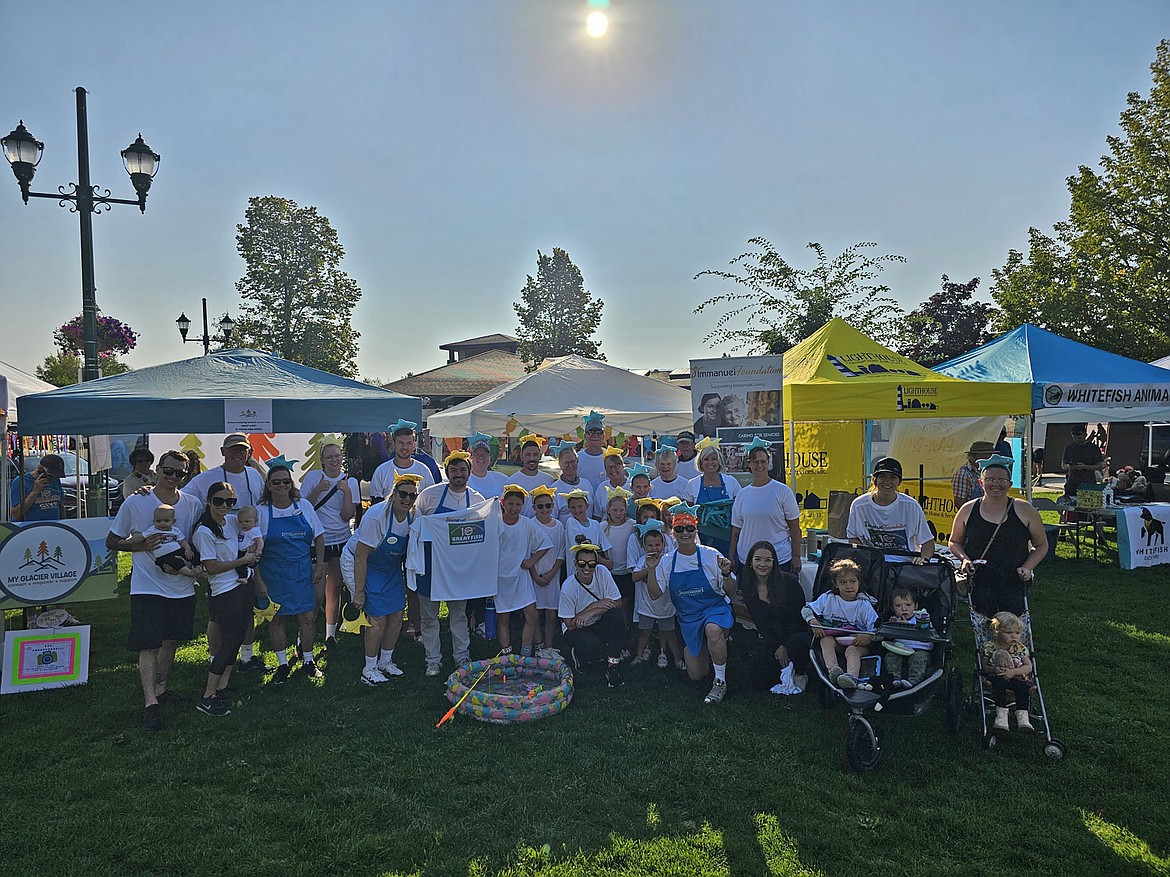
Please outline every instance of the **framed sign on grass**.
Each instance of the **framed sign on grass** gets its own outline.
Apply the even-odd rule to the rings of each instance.
[[[88,681],[91,627],[85,625],[48,630],[15,630],[6,632],[3,642],[3,665],[0,674],[0,693],[9,694],[84,684]]]

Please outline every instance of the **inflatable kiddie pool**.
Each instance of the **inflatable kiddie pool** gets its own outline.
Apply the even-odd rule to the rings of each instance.
[[[474,661],[456,670],[447,680],[447,699],[457,705],[456,712],[490,723],[518,723],[548,717],[563,711],[571,701],[573,693],[573,674],[566,662],[558,658],[543,658],[511,656]]]

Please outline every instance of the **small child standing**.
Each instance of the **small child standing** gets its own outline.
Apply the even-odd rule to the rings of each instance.
[[[543,616],[543,627],[538,619],[536,655],[542,658],[562,657],[558,649],[553,648],[560,621],[558,615],[561,577],[566,549],[564,525],[554,517],[556,493],[553,487],[539,486],[529,493],[535,515],[534,522],[544,529],[545,534],[553,546],[553,551],[542,556],[532,571],[532,575],[537,597],[536,607],[539,615]]]
[[[263,553],[264,547],[263,533],[258,524],[258,512],[254,506],[245,506],[238,510],[236,517],[239,536],[238,556],[242,557],[249,552],[257,556]],[[240,573],[238,577],[241,582],[249,580],[253,574],[253,566],[239,567]]]
[[[601,550],[597,557],[597,563],[609,570],[613,565],[608,555],[612,545],[608,538],[604,534],[600,523],[589,518],[590,496],[584,490],[576,489],[560,495],[567,503],[571,515],[564,522],[566,540],[565,565],[567,570],[572,570],[575,563],[574,546],[583,542],[598,546]]]
[[[150,551],[156,565],[165,572],[195,578],[200,574],[188,561],[194,556],[188,541],[175,530],[175,509],[169,504],[161,504],[154,509],[153,524],[143,532],[143,536],[148,538],[159,533],[167,538],[155,549]]]
[[[886,664],[894,678],[895,687],[908,688],[918,684],[925,677],[930,661],[931,643],[908,639],[885,640],[882,645],[890,654]],[[905,588],[896,588],[891,595],[891,622],[916,626],[916,614],[919,608],[913,592]]]
[[[648,662],[651,657],[650,642],[654,626],[658,628],[660,653],[658,657],[658,667],[666,670],[672,659],[676,669],[685,670],[681,644],[677,630],[677,613],[669,594],[664,592],[657,600],[650,598],[645,579],[656,574],[657,565],[668,552],[664,528],[660,521],[653,519],[637,527],[635,538],[639,538],[643,549],[643,555],[635,564],[632,575],[634,583],[634,608],[639,631],[633,664]],[[671,658],[666,657],[669,649]]]
[[[1014,694],[1017,730],[1034,730],[1029,717],[1031,684],[1029,678],[1033,668],[1029,650],[1023,641],[1024,625],[1020,617],[1008,612],[998,612],[992,620],[991,625],[994,638],[983,646],[983,669],[990,681],[996,710],[996,717],[993,724],[995,730],[1009,731],[1008,717],[1009,711],[1007,698],[1008,690]]]
[[[863,596],[861,587],[862,569],[856,561],[847,558],[835,561],[829,568],[833,588],[805,606],[800,613],[811,628],[814,638],[818,639],[830,682],[844,689],[856,689],[859,683],[860,662],[872,640],[878,615],[867,597]],[[839,655],[843,652],[847,669],[840,668]]]
[[[608,489],[605,518],[602,523],[602,531],[611,544],[610,557],[613,562],[611,571],[623,599],[623,611],[629,626],[634,608],[634,584],[631,575],[633,565],[628,558],[628,541],[634,533],[634,522],[627,517],[627,501],[631,494],[627,489],[619,488]]]

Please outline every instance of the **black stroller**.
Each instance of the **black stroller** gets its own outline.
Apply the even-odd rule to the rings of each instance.
[[[978,710],[982,724],[982,744],[985,749],[994,749],[997,744],[996,732],[989,723],[989,717],[995,709],[990,683],[990,673],[984,669],[980,659],[986,645],[994,639],[990,619],[972,609],[971,620],[975,638],[975,654],[970,706],[974,710]],[[1044,741],[1043,754],[1053,761],[1062,760],[1066,752],[1066,746],[1059,740],[1053,737],[1041,690],[1038,664],[1030,620],[1026,586],[1024,592],[1024,612],[1021,618],[1024,628],[1023,643],[1030,651],[1033,668],[1030,678],[1032,693],[1029,711],[1031,720],[1040,722],[1041,727],[1036,727],[1037,737],[1042,732]]]
[[[921,715],[941,690],[944,700],[946,726],[951,733],[959,732],[965,708],[961,672],[953,663],[953,627],[957,593],[953,565],[938,559],[923,565],[912,565],[913,554],[883,551],[841,543],[831,543],[823,550],[813,589],[814,598],[831,589],[830,564],[843,557],[855,560],[861,567],[864,593],[875,599],[879,619],[870,653],[862,662],[861,685],[855,689],[842,689],[830,682],[817,640],[811,650],[811,662],[821,683],[818,690],[821,706],[827,708],[840,699],[849,709],[846,755],[849,766],[858,773],[876,769],[882,756],[878,715]],[[883,640],[908,640],[931,644],[926,676],[910,687],[898,687],[893,676],[880,670]],[[901,586],[914,593],[918,606],[929,613],[929,628],[889,622],[892,592]]]

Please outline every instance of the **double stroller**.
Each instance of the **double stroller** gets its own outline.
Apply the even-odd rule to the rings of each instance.
[[[978,710],[982,723],[982,746],[990,751],[998,745],[996,733],[989,720],[996,710],[990,683],[990,674],[983,666],[980,660],[988,643],[994,640],[991,619],[972,609],[971,618],[976,648],[969,706],[972,710]],[[1044,743],[1043,750],[1045,756],[1054,761],[1062,759],[1066,753],[1066,746],[1052,735],[1048,717],[1043,701],[1027,597],[1027,588],[1024,593],[1023,631],[1022,643],[1029,650],[1033,666],[1029,679],[1031,690],[1029,713],[1037,734],[1043,734]]]
[[[858,773],[875,769],[883,756],[879,715],[921,715],[941,692],[944,703],[946,727],[954,734],[960,730],[965,705],[961,671],[953,664],[953,628],[957,595],[954,567],[939,558],[921,566],[911,563],[916,555],[852,546],[845,543],[830,543],[823,551],[813,588],[814,598],[831,589],[830,565],[840,558],[850,558],[861,566],[863,593],[876,601],[878,620],[869,657],[862,660],[861,686],[845,690],[831,683],[817,639],[810,652],[812,666],[822,685],[817,687],[822,707],[828,708],[840,700],[849,710],[846,755],[849,766]],[[923,679],[907,687],[880,668],[885,652],[881,644],[887,640],[909,640],[930,644],[928,664]],[[915,597],[918,606],[929,614],[929,628],[890,622],[892,595],[896,588],[907,588]]]

